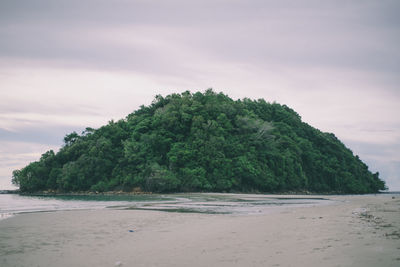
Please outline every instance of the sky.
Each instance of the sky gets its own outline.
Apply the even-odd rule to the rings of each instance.
[[[0,189],[11,189],[12,171],[40,158],[41,154],[50,149],[58,151],[65,135],[74,131],[80,133],[87,127],[97,128],[112,120],[119,120],[143,105],[149,105],[155,96],[186,91],[204,91],[210,87],[235,99],[247,97],[286,104],[300,114],[303,121],[325,132],[333,133],[369,166],[372,172],[378,172],[391,191],[400,191],[400,15],[400,1],[380,0],[341,1],[337,0],[272,1],[266,0],[204,0],[200,1],[176,0],[78,0],[0,0]]]

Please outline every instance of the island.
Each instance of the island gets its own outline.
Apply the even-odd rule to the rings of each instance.
[[[45,152],[39,160],[13,172],[12,182],[17,185],[22,193],[28,193],[48,191],[53,192],[101,192],[112,191],[135,192],[230,192],[273,193],[296,192],[351,194],[375,193],[385,189],[385,182],[379,178],[379,173],[372,173],[364,163],[332,133],[325,133],[302,121],[298,113],[287,106],[261,99],[253,100],[247,98],[235,100],[224,94],[209,89],[204,92],[191,93],[187,91],[166,96],[157,95],[150,105],[141,107],[123,119],[116,121],[111,120],[108,124],[97,129],[87,128],[80,134],[73,132],[64,137],[64,144],[56,153],[52,150]]]

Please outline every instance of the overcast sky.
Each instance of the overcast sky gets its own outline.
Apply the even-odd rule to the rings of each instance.
[[[46,0],[0,0],[0,189],[11,188],[12,171],[40,158],[41,154],[50,149],[57,150],[62,144],[63,136],[73,131],[81,132],[86,127],[99,127],[112,119],[119,120],[142,105],[150,104],[154,96],[189,90],[193,92],[212,88],[217,92],[221,91],[235,99],[246,97],[254,99],[262,98],[290,106],[302,116],[302,120],[323,131],[332,132],[368,165],[373,172],[379,171],[391,191],[400,189],[400,1],[394,0],[327,1],[207,0],[197,1],[73,0],[62,1]]]

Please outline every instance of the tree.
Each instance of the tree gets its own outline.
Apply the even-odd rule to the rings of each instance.
[[[88,128],[79,135],[74,131],[64,137],[64,145],[57,153],[50,151],[43,154],[39,160],[13,172],[12,182],[24,192],[32,192],[49,189],[63,191],[94,191],[123,190],[130,191],[139,186],[143,191],[162,192],[192,191],[277,192],[309,190],[313,192],[358,193],[376,192],[385,189],[385,183],[379,177],[379,173],[372,174],[366,165],[337,139],[335,135],[322,132],[301,121],[301,117],[287,106],[268,102],[262,99],[252,100],[247,98],[236,101],[221,93],[209,89],[205,92],[174,94],[164,97],[158,94],[149,106],[142,106],[124,119],[117,121],[112,121],[98,129]]]

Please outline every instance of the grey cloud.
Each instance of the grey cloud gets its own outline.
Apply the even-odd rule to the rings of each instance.
[[[400,161],[379,161],[370,159],[366,159],[365,161],[368,165],[370,170],[374,172],[379,172],[380,176],[380,178],[384,180],[386,183],[387,188],[388,186],[389,191],[400,191]]]
[[[8,116],[8,119],[23,122],[39,122],[37,121],[27,120],[15,118],[12,118],[12,114],[10,117],[10,113],[22,114],[31,113],[45,115],[49,114],[53,115],[68,116],[83,116],[81,115],[90,116],[102,116],[103,114],[98,109],[100,108],[94,106],[86,105],[75,105],[59,103],[40,103],[27,100],[19,99],[14,99],[0,103],[0,119]]]
[[[380,177],[386,181],[386,185],[388,186],[390,190],[400,191],[400,156],[398,152],[400,149],[400,142],[395,142],[383,144],[376,143],[372,143],[360,142],[344,140],[345,144],[352,149],[355,155],[359,155],[361,160],[367,164],[372,172],[380,172]]]
[[[335,1],[321,3],[317,1],[307,1],[301,4],[291,1],[284,1],[278,4],[274,1],[255,1],[250,3],[243,1],[212,1],[189,3],[185,1],[115,1],[71,1],[11,1],[5,2],[2,17],[3,28],[0,32],[3,41],[0,45],[0,55],[4,58],[24,58],[53,60],[61,64],[69,63],[84,67],[108,69],[121,69],[145,72],[158,72],[179,74],[186,70],[191,61],[196,61],[196,57],[178,58],[183,48],[190,49],[192,54],[200,57],[205,60],[220,60],[232,63],[254,64],[262,68],[282,65],[354,68],[398,73],[400,61],[397,45],[400,41],[400,31],[398,25],[400,20],[393,10],[400,10],[400,4],[395,1],[367,1],[362,4],[356,1],[339,4]],[[127,34],[134,37],[139,29],[156,40],[168,40],[178,51],[170,51],[161,44],[157,46],[134,44],[126,44],[124,40],[106,44],[96,36],[91,36],[91,30],[123,27],[128,29]],[[114,38],[111,30],[109,40]]]
[[[18,31],[25,31],[17,29],[0,30],[0,34],[2,41],[0,44],[0,56],[5,60],[20,59],[38,61],[47,61],[47,64],[72,68],[77,67],[90,69],[113,70],[130,70],[130,71],[151,73],[158,72],[165,74],[176,73],[174,74],[182,73],[182,62],[178,62],[176,51],[160,48],[161,44],[158,46],[151,46],[144,44],[127,44],[122,40],[113,39],[112,32],[109,37],[110,42],[104,42],[104,39],[97,36],[90,37],[90,27],[87,31],[83,30],[76,30],[67,29],[64,34],[60,33],[61,29],[54,29],[48,30],[38,29],[33,32],[19,34]],[[135,36],[135,29],[127,33]],[[176,68],[180,64],[180,69]],[[177,45],[176,49],[180,49]]]
[[[227,20],[235,20],[252,16],[248,11],[258,12],[263,6],[263,9],[268,8],[260,1],[253,1],[250,5],[244,1],[133,1],[116,1],[98,0],[76,1],[53,1],[49,0],[35,1],[11,1],[2,1],[2,16],[4,21],[23,20],[73,22],[88,22],[93,21],[103,24],[128,24],[137,22],[147,24],[158,25],[167,23],[180,25],[183,21],[188,24],[205,23],[212,23],[216,21]]]
[[[400,3],[395,0],[371,1],[318,1],[314,0],[300,1],[285,0],[281,1],[265,0],[242,1],[212,0],[197,1],[171,0],[162,1],[142,0],[116,0],[112,1],[106,0],[63,0],[59,1],[45,0],[28,1],[12,0],[3,0],[1,4],[0,20],[9,21],[33,20],[38,21],[59,21],[72,23],[76,21],[78,23],[94,21],[101,24],[118,23],[116,24],[131,23],[163,24],[167,23],[180,25],[184,22],[189,24],[210,24],[223,21],[236,21],[252,19],[265,16],[276,17],[283,15],[296,17],[307,16],[318,16],[322,18],[326,15],[347,13],[358,22],[389,25],[398,24],[400,20],[397,11],[400,7]],[[362,20],[362,13],[369,16],[366,22]]]
[[[352,148],[354,153],[360,155],[360,157],[366,157],[373,158],[377,160],[400,161],[400,156],[398,152],[400,149],[400,140],[395,142],[387,143],[371,143],[343,140],[347,145]]]
[[[77,126],[67,126],[47,125],[43,123],[38,123],[36,125],[19,129],[16,131],[11,131],[4,129],[0,128],[0,142],[6,141],[21,142],[27,142],[41,144],[52,145],[59,146],[63,144],[63,138],[66,134],[70,133],[74,130],[79,133],[83,131],[85,127]]]

